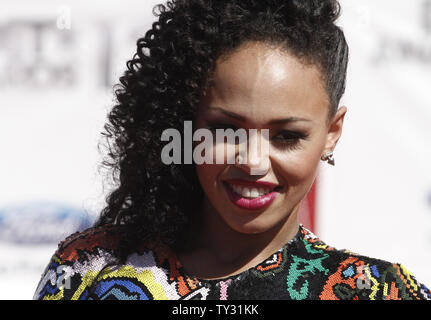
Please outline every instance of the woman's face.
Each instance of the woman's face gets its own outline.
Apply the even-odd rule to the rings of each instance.
[[[210,128],[215,136],[215,129],[254,129],[269,129],[268,141],[269,147],[269,154],[249,152],[245,164],[229,164],[226,159],[230,156],[224,142],[212,144],[213,164],[196,165],[197,174],[204,192],[208,210],[219,215],[224,223],[237,232],[248,234],[255,234],[264,232],[285,222],[291,214],[296,214],[301,201],[309,190],[315,178],[320,158],[326,151],[333,150],[340,135],[345,112],[345,108],[340,108],[334,118],[328,119],[329,101],[324,82],[318,67],[301,63],[298,59],[281,49],[271,48],[264,44],[252,42],[245,45],[227,57],[218,60],[211,84],[203,96],[194,123],[194,128]],[[273,191],[272,195],[261,202],[270,201],[264,206],[248,206],[254,194],[247,195],[244,189],[248,182],[271,182],[278,187],[255,188],[262,193]],[[216,153],[224,151],[226,156],[223,164],[216,164]],[[232,190],[244,195],[232,197]],[[248,140],[257,139],[262,136],[258,134]],[[252,191],[253,185],[248,185],[248,190]]]

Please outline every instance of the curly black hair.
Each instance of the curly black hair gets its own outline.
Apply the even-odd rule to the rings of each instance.
[[[127,69],[114,87],[116,103],[110,112],[102,134],[107,144],[108,152],[102,164],[111,173],[117,187],[106,197],[107,203],[95,225],[115,224],[125,227],[118,252],[123,260],[134,251],[139,243],[151,239],[161,239],[174,248],[181,248],[185,231],[199,215],[199,209],[204,195],[196,174],[194,165],[162,164],[161,153],[164,146],[160,136],[165,129],[172,128],[183,131],[184,121],[193,119],[203,91],[215,68],[216,60],[223,55],[227,55],[248,41],[257,41],[282,47],[304,63],[310,63],[319,67],[325,81],[330,102],[329,115],[334,115],[345,89],[346,72],[348,59],[348,47],[343,32],[335,23],[340,14],[340,4],[335,0],[172,0],[155,6],[152,11],[158,19],[137,43],[137,51],[127,63]]]

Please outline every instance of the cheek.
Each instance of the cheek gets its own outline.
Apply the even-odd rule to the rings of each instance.
[[[314,179],[320,159],[320,150],[316,149],[307,150],[303,149],[304,150],[298,150],[283,152],[278,152],[274,154],[273,160],[273,164],[279,168],[279,172],[290,186],[306,184],[310,184]]]
[[[196,173],[202,187],[206,193],[211,192],[212,188],[214,188],[216,185],[217,178],[223,170],[225,166],[224,165],[208,164],[204,164],[200,165],[196,165]]]

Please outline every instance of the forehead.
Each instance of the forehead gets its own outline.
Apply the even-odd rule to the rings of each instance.
[[[287,116],[306,117],[317,120],[327,116],[329,108],[329,100],[321,73],[318,67],[312,64],[305,64],[297,58],[281,48],[276,48],[260,43],[248,43],[229,55],[219,58],[209,86],[202,101],[201,108],[207,109],[213,107],[221,108],[245,116],[252,122],[264,122]]]

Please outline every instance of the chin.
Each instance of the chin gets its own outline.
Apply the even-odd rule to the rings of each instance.
[[[279,225],[280,221],[270,221],[261,216],[258,216],[247,220],[239,219],[235,221],[225,221],[228,226],[235,231],[239,233],[251,235],[255,235],[264,233],[272,229],[276,226]]]

